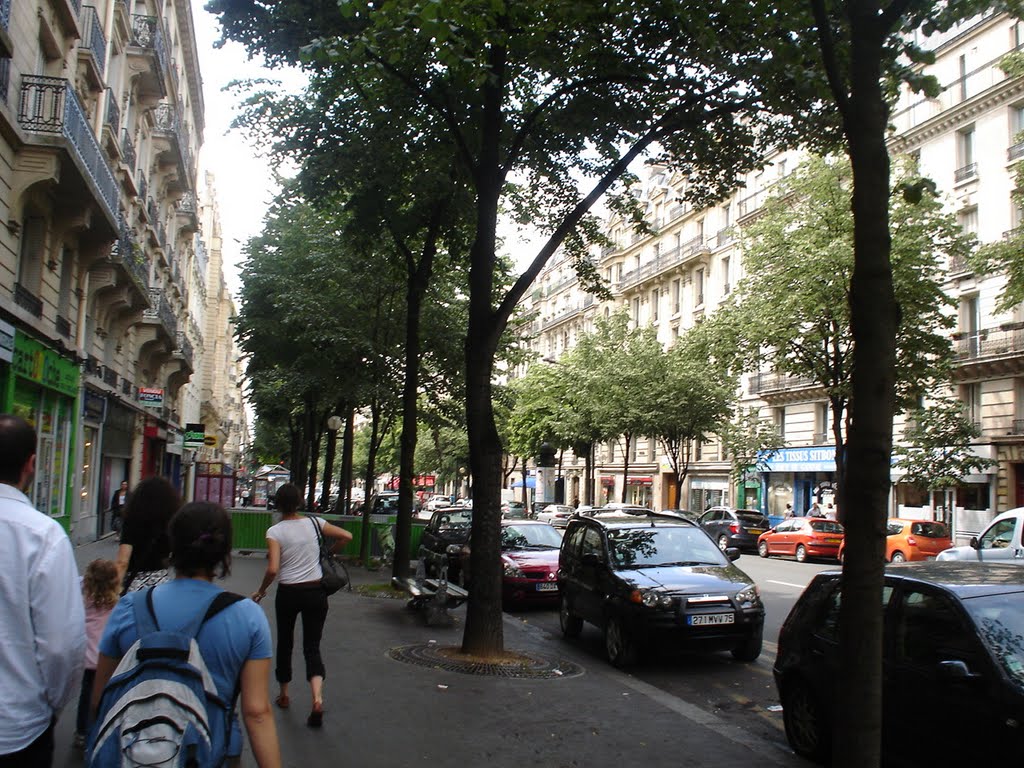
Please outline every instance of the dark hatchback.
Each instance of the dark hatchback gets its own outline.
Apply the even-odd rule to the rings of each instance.
[[[1010,565],[950,561],[917,563],[887,567],[883,595],[884,626],[883,655],[883,755],[886,766],[1024,765],[1024,569]],[[780,631],[774,673],[783,707],[787,739],[796,753],[825,764],[829,760],[837,709],[836,698],[840,673],[839,642],[840,571],[818,573],[794,606]]]
[[[426,578],[438,578],[445,574],[447,580],[461,584],[460,561],[460,552],[470,537],[472,518],[472,509],[459,507],[447,507],[435,511],[420,538],[419,557],[422,562]]]
[[[733,509],[725,507],[712,507],[704,512],[699,519],[699,524],[717,543],[720,549],[724,552],[729,546],[752,551],[756,550],[758,537],[771,527],[769,519],[756,510],[744,509]]]
[[[750,578],[730,561],[740,556],[734,548],[726,554],[697,525],[677,517],[649,513],[644,516],[572,518],[564,535],[559,559],[560,625],[566,638],[580,634],[584,620],[604,630],[607,658],[618,666],[636,661],[639,652],[655,640],[668,640],[677,648],[712,651],[729,650],[737,660],[753,661],[761,654],[764,610],[757,587]]]

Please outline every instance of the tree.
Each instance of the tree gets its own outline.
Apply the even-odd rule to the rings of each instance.
[[[952,492],[961,485],[968,474],[981,471],[995,464],[993,460],[982,457],[972,450],[972,441],[980,436],[979,427],[964,416],[963,405],[957,398],[947,397],[930,403],[927,408],[917,409],[910,414],[904,432],[905,444],[898,447],[894,466],[905,471],[904,480],[929,491],[931,501],[933,491],[942,491],[942,506],[946,513],[945,522],[952,522],[953,502]]]
[[[724,453],[729,457],[731,464],[731,476],[734,483],[741,486],[749,472],[767,472],[768,462],[775,453],[786,444],[776,426],[760,417],[759,409],[738,407],[732,420],[725,422],[718,432]]]

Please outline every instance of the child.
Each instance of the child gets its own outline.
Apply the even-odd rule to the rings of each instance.
[[[89,711],[98,655],[98,644],[110,615],[120,596],[121,586],[117,564],[113,560],[97,559],[88,564],[82,582],[82,594],[85,607],[85,623],[87,644],[84,670],[78,707],[74,743],[75,748],[85,748],[89,722]]]

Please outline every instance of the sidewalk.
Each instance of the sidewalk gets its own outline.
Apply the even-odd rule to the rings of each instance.
[[[428,628],[402,601],[342,592],[333,596],[321,646],[328,674],[325,686],[325,727],[319,732],[305,727],[309,704],[298,638],[290,710],[275,710],[285,766],[308,768],[343,766],[466,768],[473,766],[559,768],[563,766],[673,768],[680,766],[748,767],[755,764],[797,766],[805,763],[784,750],[579,651],[574,646],[518,620],[505,618],[505,648],[558,658],[582,666],[584,674],[546,679],[519,679],[467,674],[399,662],[387,656],[390,649],[433,641],[444,647],[461,644],[465,606],[451,611],[456,620],[453,628]],[[236,555],[226,588],[247,595],[258,586],[266,562],[262,555]],[[58,721],[55,766],[81,766],[81,757],[70,749],[74,718],[73,706]],[[95,557],[114,557],[116,541],[109,539],[76,547],[80,569]],[[354,585],[388,582],[390,572],[350,568]],[[273,627],[273,593],[263,603]],[[246,748],[242,765],[255,766]]]

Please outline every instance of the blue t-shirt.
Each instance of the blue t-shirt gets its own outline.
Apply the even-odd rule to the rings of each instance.
[[[249,598],[228,606],[205,623],[200,630],[197,639],[202,656],[220,695],[229,702],[233,695],[244,663],[252,659],[272,658],[272,643],[269,625],[263,610]],[[214,594],[222,590],[217,584],[197,579],[179,578],[155,587],[153,593],[153,607],[161,629],[170,630],[183,628],[194,616],[199,606],[207,604]],[[146,590],[125,595],[115,607],[109,619],[99,646],[100,653],[115,659],[121,658],[138,638],[134,617],[134,599],[145,599]]]

